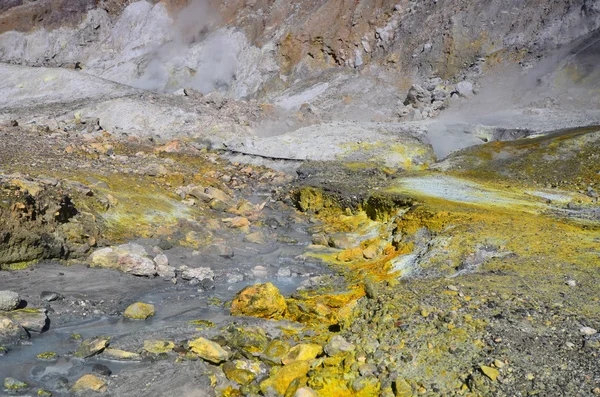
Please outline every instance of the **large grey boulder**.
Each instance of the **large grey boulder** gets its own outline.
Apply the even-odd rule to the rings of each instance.
[[[19,295],[15,292],[6,290],[4,291],[0,291],[0,311],[9,311],[13,310],[17,308],[20,302]]]

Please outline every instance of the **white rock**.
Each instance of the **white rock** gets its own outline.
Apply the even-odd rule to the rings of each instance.
[[[596,334],[598,332],[596,329],[589,327],[583,327],[579,330],[582,335],[584,335],[588,336]]]
[[[154,262],[155,262],[157,266],[167,266],[169,265],[169,261],[167,256],[164,254],[159,254],[154,258]]]
[[[185,280],[192,280],[194,279],[200,281],[207,279],[214,280],[214,272],[210,268],[206,267],[200,267],[198,268],[185,268],[182,273],[181,277]]]
[[[8,311],[16,309],[20,303],[20,299],[18,293],[8,290],[0,291],[0,311]]]
[[[456,89],[459,94],[460,95],[464,97],[469,97],[473,95],[473,84],[467,81],[461,81],[456,85]]]

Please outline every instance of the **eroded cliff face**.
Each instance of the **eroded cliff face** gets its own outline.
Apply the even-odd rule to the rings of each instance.
[[[3,6],[0,20],[0,61],[33,65],[82,67],[89,73],[120,82],[136,85],[138,79],[163,73],[159,83],[149,88],[173,90],[187,84],[197,76],[205,74],[208,67],[226,69],[224,74],[210,75],[205,90],[228,87],[233,96],[240,97],[281,91],[327,70],[358,71],[360,78],[372,77],[405,93],[411,84],[432,76],[461,81],[467,75],[493,70],[499,64],[532,64],[556,49],[588,35],[600,26],[600,4],[587,0],[557,2],[549,1],[496,1],[476,2],[459,0],[432,2],[372,0],[349,1],[340,0],[295,2],[287,0],[270,1],[264,0],[197,3],[175,0],[156,3],[116,0],[103,2],[59,0],[45,0],[34,3],[10,2]],[[167,63],[163,70],[156,72],[156,58],[161,63]],[[222,58],[220,62],[201,62],[208,57]],[[333,81],[330,74],[321,80]]]

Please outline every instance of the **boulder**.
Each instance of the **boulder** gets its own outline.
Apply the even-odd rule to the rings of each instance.
[[[22,391],[28,388],[30,386],[26,383],[11,377],[6,377],[8,378],[5,378],[3,383],[4,389],[8,390],[10,394]]]
[[[90,374],[86,374],[81,377],[76,381],[71,390],[75,393],[80,393],[90,391],[101,392],[105,392],[107,388],[106,383],[100,378],[94,375]]]
[[[273,390],[279,395],[285,395],[287,389],[293,381],[299,378],[304,378],[310,369],[310,365],[308,361],[294,361],[288,365],[281,367],[273,367],[269,378],[260,383],[260,388],[264,395],[271,395]]]
[[[211,269],[207,267],[191,268],[186,267],[182,267],[182,272],[181,277],[185,280],[192,280],[194,279],[200,281],[207,279],[212,281],[214,278],[214,273]]]
[[[107,247],[99,249],[93,252],[88,259],[92,266],[113,269],[117,269],[127,273],[139,276],[154,277],[157,273],[156,264],[148,255],[144,247],[138,244],[129,243],[114,247]]]
[[[16,322],[8,318],[0,318],[0,345],[10,345],[17,344],[21,341],[29,338],[29,335],[25,329],[20,325]]]
[[[251,316],[270,319],[278,319],[282,318],[287,308],[286,301],[277,288],[271,283],[265,283],[248,286],[241,290],[233,299],[231,307],[231,315]]]
[[[415,83],[414,85],[412,85],[407,94],[407,96],[404,102],[404,105],[412,105],[416,107],[420,107],[427,103],[431,103],[431,96],[430,92]]]
[[[75,357],[80,358],[86,358],[91,357],[102,352],[109,344],[109,339],[102,337],[97,337],[82,341],[74,355]]]
[[[291,348],[287,354],[282,358],[282,362],[285,366],[295,361],[303,360],[305,361],[314,359],[321,354],[322,354],[323,350],[322,346],[317,344],[311,343],[301,343]]]
[[[218,344],[207,339],[201,337],[188,343],[191,350],[195,353],[201,358],[214,364],[218,364],[229,359],[230,353],[225,350]]]
[[[473,84],[467,81],[460,81],[456,86],[456,90],[460,96],[468,98],[469,97],[473,95]]]
[[[153,277],[157,274],[156,270],[156,266],[153,260],[148,257],[143,256],[136,254],[127,254],[119,256],[118,263],[120,270],[126,273],[138,276]]]
[[[5,312],[4,316],[9,318],[19,324],[28,331],[31,332],[41,333],[47,330],[49,326],[49,321],[46,309],[20,309],[9,312]]]
[[[140,302],[137,302],[129,306],[128,306],[124,312],[124,316],[128,318],[135,319],[145,319],[151,316],[154,316],[155,310],[154,305]]]
[[[18,293],[8,290],[0,291],[0,311],[8,311],[16,309],[20,303],[20,299]]]
[[[256,378],[256,374],[249,370],[243,368],[239,368],[232,362],[226,362],[222,368],[225,375],[229,380],[237,383],[241,385],[248,385]]]
[[[156,354],[167,353],[173,350],[175,346],[174,342],[167,340],[144,340],[144,350],[150,353]]]

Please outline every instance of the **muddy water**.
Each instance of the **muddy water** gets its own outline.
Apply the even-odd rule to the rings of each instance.
[[[71,357],[80,343],[70,336],[78,333],[84,339],[102,335],[111,337],[111,347],[137,352],[143,345],[144,339],[163,339],[174,340],[190,330],[189,320],[209,320],[218,326],[230,317],[225,302],[231,300],[238,291],[247,285],[269,281],[276,285],[285,296],[291,294],[308,278],[329,272],[316,261],[300,259],[310,241],[308,225],[282,221],[280,226],[263,228],[268,241],[263,245],[244,242],[242,233],[225,229],[215,237],[225,239],[234,252],[233,258],[224,258],[209,250],[196,251],[188,248],[176,247],[165,252],[172,266],[210,267],[215,274],[214,284],[207,286],[192,285],[180,278],[176,284],[167,280],[139,278],[111,270],[89,268],[84,265],[65,266],[54,262],[42,263],[24,271],[5,273],[0,281],[0,290],[9,289],[16,291],[28,303],[28,307],[46,307],[51,322],[49,330],[41,334],[32,334],[32,338],[22,346],[8,347],[8,353],[0,358],[0,379],[10,376],[28,383],[32,386],[52,390],[55,396],[69,391],[59,384],[67,380],[70,384],[84,374],[92,372],[95,364],[104,364],[115,374],[124,369],[150,365],[149,361],[124,363],[104,360],[101,355],[84,360]],[[137,300],[155,305],[155,316],[143,322],[124,319],[121,313],[129,305]],[[64,294],[64,299],[49,303],[40,300],[40,292],[49,290]],[[59,358],[52,361],[43,361],[35,357],[42,352],[56,352]],[[150,252],[159,240],[147,239],[136,241]],[[267,210],[266,215],[276,215]],[[283,235],[286,242],[280,242]]]

